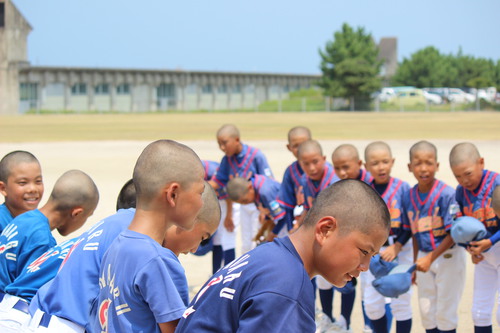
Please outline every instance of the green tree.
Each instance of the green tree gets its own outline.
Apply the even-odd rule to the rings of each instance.
[[[359,27],[355,30],[346,23],[343,23],[342,30],[334,33],[334,40],[327,42],[324,50],[319,50],[321,61],[320,67],[322,71],[323,75],[318,84],[325,91],[325,95],[335,97],[343,97],[351,99],[351,109],[354,109],[355,105],[361,110],[367,107],[366,103],[369,99],[370,94],[381,88],[381,78],[378,76],[382,62],[377,59],[378,55],[378,49],[373,40],[371,34],[365,32],[364,28]]]
[[[425,87],[434,87],[453,86],[453,83],[456,79],[458,72],[454,64],[453,56],[442,55],[436,48],[431,46],[420,50],[412,54],[409,59],[405,58],[398,68],[398,69],[392,80],[394,85],[402,85],[415,86],[420,88]]]

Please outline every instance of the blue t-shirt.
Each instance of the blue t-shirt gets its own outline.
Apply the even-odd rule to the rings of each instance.
[[[262,175],[255,175],[251,181],[255,191],[255,204],[259,207],[265,208],[268,212],[266,215],[276,223],[284,217],[285,213],[277,201],[277,197],[280,187],[280,183],[272,179]]]
[[[205,173],[204,181],[205,180],[207,181],[212,179],[216,174],[220,164],[219,163],[214,161],[202,160],[202,163],[204,167]],[[227,192],[226,192],[225,188],[220,187],[216,192],[219,200],[223,200],[228,198]]]
[[[500,176],[498,173],[487,170],[483,170],[483,175],[479,187],[473,191],[467,190],[460,185],[456,188],[456,199],[460,207],[462,214],[467,216],[471,216],[477,219],[483,223],[491,236],[490,239],[494,245],[500,239],[500,220],[496,215],[491,205],[491,199],[493,191],[497,186],[500,186]]]
[[[33,298],[39,288],[52,279],[57,273],[61,264],[66,257],[71,248],[79,239],[78,237],[66,241],[52,248],[30,263],[12,283],[5,288],[6,293],[17,296],[29,301]]]
[[[263,332],[269,333],[278,332],[314,332],[316,328],[314,318],[314,295],[313,286],[300,257],[288,236],[257,247],[218,271],[200,290],[184,313],[176,329],[176,333],[209,332],[225,333],[230,332],[250,333]]]
[[[293,228],[294,214],[294,207],[303,205],[304,195],[301,180],[304,173],[298,161],[295,161],[286,169],[280,188],[277,199],[277,201],[285,212],[285,216],[280,224],[286,225],[288,231]],[[276,235],[280,231],[282,226],[278,225],[273,231]]]
[[[98,222],[90,229],[80,236],[82,240],[74,247],[54,279],[40,288],[30,304],[30,313],[34,314],[37,308],[49,314],[64,318],[84,327],[88,324],[90,308],[95,303],[99,290],[99,271],[104,254],[111,244],[121,232],[128,227],[134,216],[135,209],[121,209],[114,214]]]
[[[0,291],[5,292],[6,286],[12,283],[32,261],[36,259],[49,249],[56,245],[56,241],[51,233],[49,219],[37,209],[21,214],[12,220],[5,228],[0,236]]]
[[[224,156],[221,161],[219,169],[213,179],[221,187],[225,187],[231,176],[237,176],[249,179],[249,175],[253,176],[258,174],[268,176],[266,177],[274,178],[270,167],[264,154],[257,148],[251,147],[245,144],[242,144],[242,151],[238,154],[230,157]]]
[[[94,332],[106,331],[111,332],[160,332],[158,323],[170,322],[179,319],[186,307],[178,292],[172,277],[179,277],[184,276],[184,282],[187,287],[183,268],[170,250],[164,248],[150,237],[130,230],[125,230],[116,239],[105,254],[101,265],[99,282],[100,288],[97,306],[98,311],[95,315],[91,314],[90,321]]]
[[[403,208],[405,213],[402,217],[403,225],[403,229],[410,230],[417,240],[419,250],[426,252],[434,251],[447,235],[452,225],[453,215],[454,210],[459,207],[455,200],[455,193],[454,189],[438,180],[435,180],[432,189],[427,193],[419,193],[417,184],[403,195]]]
[[[304,173],[302,180],[303,187],[304,193],[304,209],[309,210],[312,206],[313,201],[317,197],[320,192],[332,184],[340,180],[336,174],[333,167],[330,163],[326,162],[324,168],[324,172],[321,180],[316,181],[311,179]]]
[[[13,220],[13,217],[5,204],[6,203],[4,203],[0,205],[0,234],[6,226]]]

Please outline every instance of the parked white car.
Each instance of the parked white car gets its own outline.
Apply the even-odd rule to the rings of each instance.
[[[471,94],[467,93],[462,90],[458,88],[449,88],[448,95],[448,100],[452,103],[462,104],[467,103],[471,103],[475,102],[475,96]]]
[[[433,93],[427,92],[429,91],[422,90],[423,94],[426,99],[427,102],[431,104],[440,104],[444,101],[443,100],[439,95]]]

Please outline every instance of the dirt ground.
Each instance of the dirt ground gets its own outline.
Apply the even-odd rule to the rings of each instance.
[[[112,214],[115,209],[117,194],[121,187],[131,176],[136,159],[149,141],[88,141],[86,142],[24,143],[0,143],[0,157],[15,149],[27,150],[35,154],[41,162],[45,185],[44,203],[48,197],[55,181],[63,172],[72,169],[80,169],[88,173],[95,181],[100,191],[101,198],[97,209],[83,228],[68,237],[74,237],[101,219]],[[281,179],[286,166],[293,161],[293,155],[286,150],[286,141],[248,141],[247,143],[262,149],[266,155],[277,179]],[[182,256],[181,260],[186,270],[190,287],[193,292],[211,275],[211,254],[201,257],[192,255]],[[415,184],[414,177],[407,171],[408,150],[415,140],[388,140],[396,160],[392,175],[408,181],[411,185]],[[473,332],[473,327],[470,312],[472,295],[473,269],[472,263],[468,263],[466,285],[459,308],[459,321],[458,332]],[[461,140],[431,140],[438,148],[438,158],[442,165],[437,177],[455,188],[457,184],[448,166],[448,156],[450,149]],[[473,141],[478,147],[488,169],[500,171],[500,140],[494,141]],[[219,161],[222,155],[215,141],[182,141],[197,152],[200,158]],[[353,332],[361,332],[363,320],[360,307],[361,301],[359,291],[352,319]],[[413,332],[424,332],[420,320],[415,289],[414,287],[413,303],[414,317]],[[334,148],[344,141],[320,140],[328,161]],[[368,141],[350,141],[362,152]],[[337,315],[340,310],[339,297],[336,296],[334,311]],[[56,239],[63,240],[61,236],[55,235]],[[500,332],[496,324],[494,332]],[[241,254],[237,246],[237,255]],[[396,332],[393,326],[392,332]]]

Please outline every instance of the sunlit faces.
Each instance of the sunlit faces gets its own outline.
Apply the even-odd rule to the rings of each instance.
[[[476,161],[467,161],[459,164],[455,166],[451,167],[453,173],[458,183],[468,190],[473,191],[479,186],[482,179],[484,166],[484,158],[480,158]]]
[[[354,277],[358,277],[361,272],[368,270],[371,257],[377,253],[387,238],[388,234],[386,230],[379,228],[373,228],[368,235],[356,230],[344,235],[340,235],[336,222],[322,221],[316,225],[316,237],[317,245],[315,246],[314,267],[316,272],[337,287],[342,287]]]
[[[436,159],[435,153],[430,150],[418,150],[412,154],[411,160],[408,165],[409,171],[413,173],[418,182],[418,188],[420,192],[426,193],[432,188],[435,178],[435,174],[439,168],[439,164]]]
[[[196,222],[192,230],[187,231],[177,227],[178,226],[173,226],[168,229],[165,235],[163,246],[168,248],[178,256],[182,253],[186,254],[190,252],[193,253],[197,250],[201,242],[210,238],[217,229],[217,223],[212,223],[212,228],[206,223]]]
[[[174,216],[172,216],[172,222],[176,225],[184,229],[188,230],[192,228],[196,217],[203,204],[202,197],[204,190],[205,183],[203,179],[203,175],[201,175],[199,181],[192,183],[190,187],[185,188],[179,187],[177,191],[177,196]]]
[[[223,151],[226,156],[231,156],[236,155],[240,152],[241,148],[240,140],[238,137],[234,137],[227,135],[221,135],[217,137],[217,141],[220,149]]]
[[[287,149],[296,157],[294,158],[298,158],[297,154],[299,145],[304,142],[310,140],[310,137],[306,135],[296,135],[292,136],[288,144],[287,145]]]
[[[384,149],[380,149],[378,150],[371,151],[367,157],[367,160],[365,164],[365,168],[370,172],[373,177],[376,184],[385,184],[389,183],[391,170],[394,164],[395,159],[391,156],[390,152]]]
[[[317,152],[312,151],[310,152],[306,152],[302,153],[299,159],[299,162],[302,168],[309,178],[315,181],[321,180],[323,176],[326,162],[326,157]]]
[[[14,217],[27,211],[32,210],[37,208],[44,193],[44,188],[40,165],[35,162],[24,162],[17,165],[12,169],[6,183],[0,182],[0,191],[5,198],[5,204]]]
[[[335,157],[332,161],[334,166],[335,174],[341,179],[357,179],[359,176],[362,163],[361,160],[350,157]]]

